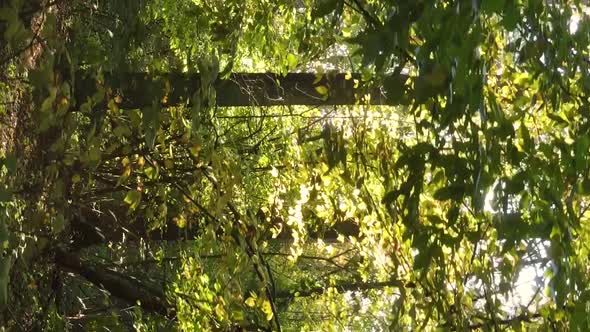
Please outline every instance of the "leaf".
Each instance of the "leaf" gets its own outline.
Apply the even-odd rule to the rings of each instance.
[[[144,172],[149,179],[154,180],[158,178],[159,172],[157,168],[158,167],[156,167],[149,166],[145,168]]]
[[[288,53],[286,59],[287,57],[287,64],[289,68],[291,70],[296,68],[298,63],[298,59],[296,55],[292,53]]]
[[[465,186],[461,184],[454,184],[449,186],[438,189],[433,195],[436,200],[443,201],[452,199],[456,201],[460,200],[463,196],[465,191]]]
[[[575,167],[577,172],[582,172],[586,168],[587,162],[587,158],[588,150],[590,146],[590,140],[588,135],[582,135],[575,141],[575,150],[574,154],[575,158]]]
[[[418,254],[415,257],[413,266],[415,270],[420,270],[424,269],[427,270],[430,265],[431,260],[433,251],[431,247],[425,247],[427,248],[420,249]]]
[[[12,192],[10,191],[5,187],[0,187],[0,202],[7,202],[11,200],[12,198]]]
[[[193,156],[198,156],[198,155],[202,148],[200,144],[199,143],[195,143],[190,147],[190,151]]]
[[[312,11],[312,17],[315,18],[319,18],[327,15],[333,12],[337,7],[339,0],[316,0],[315,5]]]
[[[124,199],[124,202],[130,205],[130,209],[136,209],[138,206],[141,200],[141,192],[140,192],[136,190],[129,190],[126,195]]]
[[[249,306],[250,307],[254,307],[256,304],[256,298],[252,297],[248,297],[250,298],[246,299],[245,304]]]
[[[568,121],[565,119],[560,115],[552,113],[548,113],[547,116],[547,117],[556,122],[561,126],[565,127],[569,125]]]
[[[17,160],[15,156],[13,155],[9,155],[5,157],[4,162],[4,163],[8,170],[8,172],[13,174],[16,172],[17,168]]]
[[[323,85],[318,85],[320,86],[316,86],[315,89],[317,92],[323,96],[325,96],[327,95],[329,91],[327,86]]]
[[[529,131],[525,124],[521,124],[519,130],[521,138],[523,141],[524,149],[525,149],[531,153],[534,148],[534,144],[532,139],[531,139]]]
[[[504,9],[502,23],[507,30],[511,31],[515,29],[519,20],[519,14],[517,4],[514,3],[514,1],[509,1],[512,3],[507,4]],[[491,1],[495,1],[493,0],[488,0]]]
[[[262,301],[261,309],[266,315],[266,319],[269,321],[273,318],[274,314],[273,313],[271,304],[269,300],[265,299],[264,299],[263,303]]]
[[[482,0],[481,3],[480,7],[481,11],[482,11],[489,14],[494,13],[501,13],[504,7],[505,1],[506,0]]]
[[[52,230],[55,234],[59,233],[64,230],[65,226],[65,219],[63,214],[62,213],[58,213],[55,217],[52,226]]]
[[[398,190],[394,190],[385,194],[382,200],[382,203],[385,204],[390,204],[394,202],[398,197],[400,195],[400,191]]]
[[[186,219],[184,215],[185,214],[181,214],[174,218],[174,220],[175,222],[179,228],[183,228],[186,227]]]
[[[158,129],[159,129],[160,125],[160,110],[157,106],[153,106],[142,109],[142,124],[145,134],[145,140],[147,145],[150,150],[154,147]]]
[[[153,150],[155,146],[156,139],[157,133],[156,135],[156,130],[152,128],[147,128],[144,133],[145,139],[146,144],[149,150]]]
[[[406,91],[405,84],[408,78],[408,75],[390,75],[385,78],[383,82],[386,94],[387,99],[394,104],[401,104],[406,96]]]

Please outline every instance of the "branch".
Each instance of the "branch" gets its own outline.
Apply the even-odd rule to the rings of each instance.
[[[392,280],[380,282],[371,282],[367,283],[359,282],[355,283],[345,282],[339,283],[333,286],[329,286],[325,287],[321,286],[314,287],[297,290],[289,290],[276,293],[276,298],[283,299],[293,298],[297,293],[297,297],[306,297],[314,295],[322,295],[329,287],[334,288],[340,293],[348,291],[361,291],[377,289],[381,289],[387,287],[405,287],[403,282],[399,280],[393,279]]]
[[[94,264],[84,261],[77,255],[65,251],[61,249],[56,249],[55,260],[57,266],[81,276],[93,284],[106,290],[112,295],[121,299],[132,305],[136,305],[139,301],[141,307],[145,310],[163,315],[169,317],[174,317],[175,313],[174,304],[167,301],[164,293],[151,288],[128,276],[124,275],[119,272],[109,269],[100,264]]]
[[[363,16],[367,22],[375,27],[379,27],[381,26],[381,22],[370,13],[364,7],[360,2],[359,0],[350,0],[353,2],[344,1],[344,5],[345,4],[350,8]]]
[[[522,314],[511,318],[503,319],[495,319],[492,323],[491,321],[487,321],[470,325],[467,327],[471,330],[479,329],[491,324],[498,325],[507,325],[516,322],[530,322],[534,319],[544,317],[539,313],[535,313],[533,314]]]

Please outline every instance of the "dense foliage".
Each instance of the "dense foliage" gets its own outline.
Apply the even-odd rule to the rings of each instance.
[[[94,1],[0,0],[0,321],[7,330],[296,330],[569,330],[589,330],[590,211],[590,8],[581,1],[517,0],[415,0],[98,0]]]

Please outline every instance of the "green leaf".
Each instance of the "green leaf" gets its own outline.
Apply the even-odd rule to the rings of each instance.
[[[9,188],[4,187],[0,187],[0,202],[6,202],[11,201],[12,197],[12,192],[7,189]]]
[[[58,213],[55,217],[52,225],[52,229],[55,234],[59,233],[64,230],[65,226],[65,219],[63,214],[62,213]]]
[[[144,171],[146,175],[148,178],[153,180],[157,178],[159,174],[157,167],[147,166]]]
[[[387,99],[394,104],[402,104],[406,96],[406,91],[405,84],[408,79],[408,75],[403,75],[390,75],[385,78],[383,83],[385,90]]]
[[[586,169],[587,161],[587,154],[589,153],[590,141],[588,135],[582,135],[575,141],[575,150],[574,154],[575,158],[575,167],[577,172],[581,172]]]
[[[415,270],[426,270],[429,268],[432,258],[433,251],[431,246],[424,248],[419,250],[419,252],[415,257],[413,266]]]
[[[155,145],[156,136],[157,132],[160,127],[160,107],[153,106],[142,109],[142,123],[144,131],[144,135],[147,146],[151,151]]]
[[[394,190],[385,194],[382,200],[382,203],[386,204],[390,204],[394,202],[398,197],[400,195],[400,191],[398,190]]]
[[[569,122],[564,118],[561,115],[552,113],[548,113],[547,116],[547,117],[556,122],[557,122],[558,125],[565,127],[569,125]]]
[[[287,64],[289,69],[291,69],[291,70],[296,68],[298,64],[298,58],[295,54],[291,53],[290,53],[288,54],[287,55]]]
[[[534,148],[534,144],[532,140],[528,129],[526,125],[522,123],[519,129],[519,130],[521,138],[523,141],[523,145],[524,149],[531,153]]]
[[[319,18],[327,15],[333,12],[337,7],[338,3],[341,0],[316,0],[314,7],[312,11],[312,17],[317,18]]]
[[[518,7],[516,3],[514,3],[514,0],[510,0],[508,4],[505,7],[503,14],[502,25],[509,31],[511,31],[515,29],[519,20],[519,16]],[[491,1],[495,1],[493,0],[488,0]]]
[[[486,13],[501,13],[504,7],[505,1],[506,0],[482,0],[480,5],[481,11],[485,12]]]
[[[126,195],[124,199],[124,202],[128,204],[130,207],[130,209],[136,209],[138,206],[141,200],[141,192],[140,192],[136,190],[129,190]]]
[[[461,184],[454,184],[449,186],[438,189],[433,195],[434,198],[439,201],[452,200],[458,201],[462,198],[465,192],[465,186]]]
[[[4,162],[4,163],[7,168],[9,173],[13,174],[16,172],[17,168],[17,160],[15,156],[13,155],[9,155],[5,157]]]

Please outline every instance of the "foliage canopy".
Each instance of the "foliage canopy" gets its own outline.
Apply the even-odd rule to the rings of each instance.
[[[0,0],[0,316],[4,328],[30,330],[287,330],[588,330],[590,249],[590,100],[590,7],[582,1],[516,0],[447,1],[347,0],[107,0],[89,1]]]

